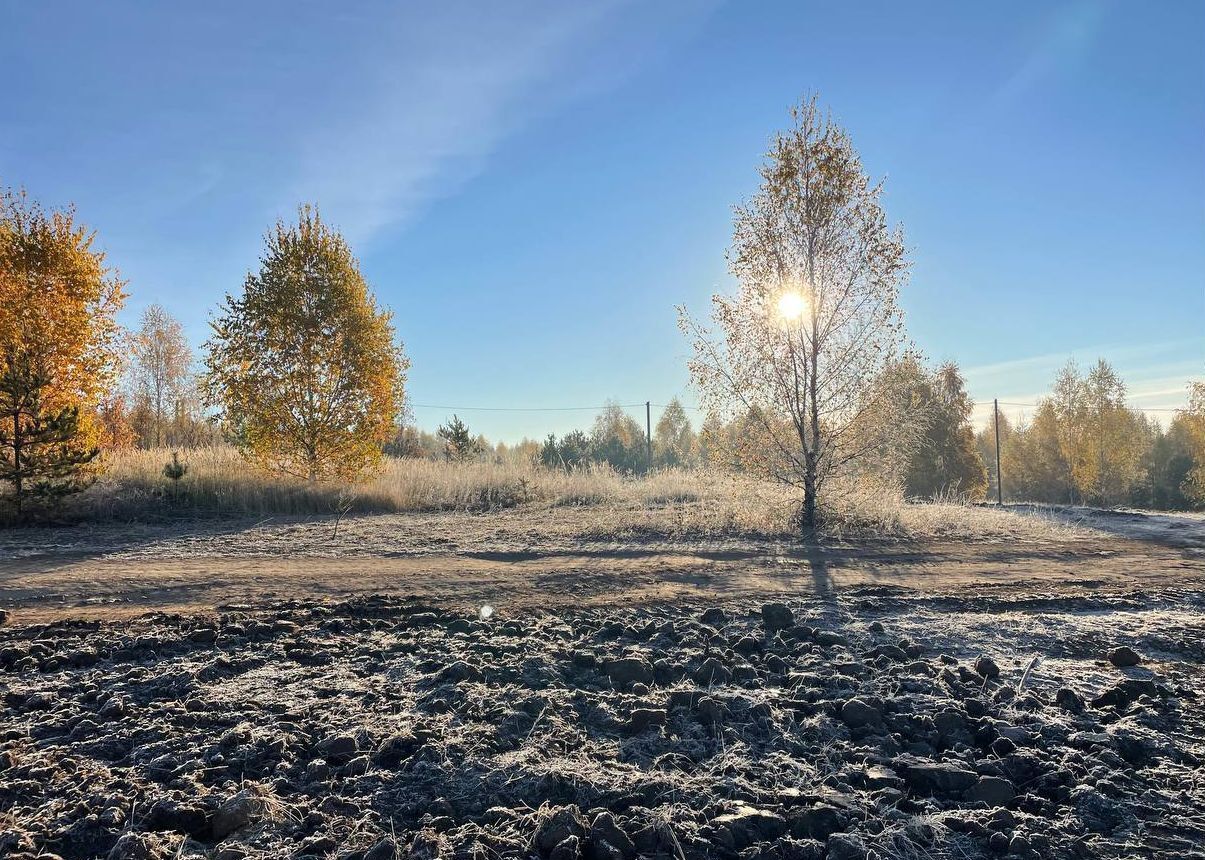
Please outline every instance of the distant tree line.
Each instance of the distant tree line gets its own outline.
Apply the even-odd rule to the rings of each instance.
[[[1145,507],[1172,511],[1205,508],[1205,383],[1192,383],[1188,408],[1175,412],[1166,426],[1125,405],[1125,384],[1103,359],[1085,375],[1072,363],[1059,373],[1050,395],[1039,402],[1033,418],[1016,425],[1001,413],[1000,428],[1005,501]],[[535,462],[546,468],[570,471],[604,464],[624,473],[639,474],[651,468],[714,468],[754,473],[743,458],[743,441],[759,419],[746,415],[727,422],[708,415],[696,432],[682,404],[675,397],[663,409],[654,426],[651,464],[642,424],[613,402],[602,410],[589,429],[549,435],[541,442],[526,438],[510,446],[472,433],[457,415],[433,433],[405,425],[384,449],[393,456],[464,462]],[[931,369],[913,355],[885,367],[879,386],[892,392],[914,423],[896,451],[888,447],[862,466],[878,478],[897,483],[907,497],[916,500],[946,499],[976,502],[995,498],[995,432],[991,420],[976,432],[972,419],[974,408],[957,365],[948,362]]]
[[[489,461],[511,461],[534,462],[547,468],[570,471],[594,465],[607,465],[622,473],[639,474],[653,468],[697,465],[697,440],[680,402],[674,398],[664,409],[654,430],[651,463],[644,426],[615,403],[608,403],[595,419],[589,431],[573,430],[559,437],[550,433],[542,442],[525,438],[512,446],[502,442],[492,443],[482,435],[473,433],[459,416],[453,415],[433,433],[419,429],[411,424],[401,427],[384,450],[394,456],[458,462]]]
[[[1048,395],[1041,399],[1032,415],[1016,423],[1000,415],[1000,461],[1004,500],[1103,506],[1129,506],[1173,510],[1185,510],[1205,507],[1205,382],[1191,383],[1188,408],[1176,412],[1166,427],[1126,404],[1126,384],[1103,358],[1084,374],[1073,361],[1060,370]],[[990,424],[977,434],[976,441],[989,475],[991,493],[995,495],[995,428]]]
[[[740,440],[749,434],[754,419],[748,415],[728,422],[708,416],[696,432],[682,403],[675,397],[663,407],[653,429],[651,461],[646,431],[639,421],[614,402],[605,406],[587,431],[574,430],[559,436],[550,433],[541,443],[526,438],[516,444],[492,443],[480,434],[474,435],[460,418],[454,415],[433,434],[408,425],[385,448],[390,455],[459,462],[516,460],[533,461],[546,468],[569,471],[604,464],[622,473],[637,474],[660,468],[718,468],[752,472],[742,458]],[[931,371],[913,356],[887,367],[882,381],[916,418],[916,431],[908,436],[906,449],[875,463],[881,474],[898,480],[907,494],[914,498],[952,497],[981,500],[987,489],[986,472],[970,421],[973,406],[965,390],[964,382],[955,364],[945,364]]]

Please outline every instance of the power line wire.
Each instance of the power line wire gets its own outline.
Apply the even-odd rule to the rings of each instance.
[[[457,411],[518,412],[518,413],[539,412],[600,411],[615,406],[625,409],[633,409],[645,406],[644,402],[637,403],[610,403],[597,406],[574,406],[504,407],[465,406],[417,403],[409,404],[411,408],[422,409],[435,409]],[[1169,407],[1149,407],[1127,406],[1131,411],[1172,413],[1184,411],[1183,408]],[[1023,408],[1038,408],[1041,403],[1026,403],[1007,401],[999,401],[999,405]],[[706,407],[686,405],[679,403],[682,409],[694,411],[707,411]],[[993,401],[972,401],[977,406],[990,406]],[[653,402],[652,406],[661,409],[668,408],[670,404]]]
[[[411,403],[410,408],[438,409],[460,411],[530,412],[585,411],[599,411],[614,406],[622,408],[631,408],[642,407],[646,404],[642,402],[631,404],[608,404],[601,406],[547,407],[493,407],[461,406]]]

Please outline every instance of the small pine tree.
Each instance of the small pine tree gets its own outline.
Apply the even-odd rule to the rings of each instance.
[[[549,434],[540,449],[539,458],[540,463],[546,468],[561,468],[562,465],[557,437],[553,434]]]
[[[448,425],[442,425],[438,428],[437,435],[444,440],[444,455],[446,460],[453,462],[466,462],[474,459],[484,449],[478,439],[473,436],[465,424],[454,414]]]
[[[86,468],[99,456],[99,449],[85,444],[78,406],[50,410],[43,401],[52,381],[51,374],[24,353],[8,353],[0,364],[0,480],[12,485],[12,495],[7,499],[19,519],[25,519],[36,507],[50,507],[68,495],[82,491],[93,481]]]
[[[188,472],[188,468],[187,464],[181,462],[178,457],[178,452],[173,451],[171,455],[171,459],[164,467],[162,471],[164,476],[173,482],[177,482],[183,478]]]
[[[179,496],[179,482],[188,473],[188,465],[180,461],[178,456],[178,452],[173,451],[171,455],[171,459],[164,467],[162,471],[163,476],[171,481],[173,500],[178,500]]]
[[[560,459],[567,469],[581,468],[589,463],[593,455],[592,447],[590,438],[581,430],[574,430],[562,437],[559,444]]]

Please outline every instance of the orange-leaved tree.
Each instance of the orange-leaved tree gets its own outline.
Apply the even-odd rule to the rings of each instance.
[[[409,363],[395,338],[391,314],[379,308],[344,238],[322,222],[316,209],[302,206],[296,224],[278,223],[268,234],[259,272],[247,276],[241,296],[228,295],[217,318],[211,324],[213,335],[207,343],[205,390],[209,404],[217,408],[229,434],[249,461],[271,472],[313,480],[358,478],[381,463],[381,446],[392,437],[403,402],[403,384]]]
[[[76,221],[73,209],[48,212],[21,192],[0,191],[0,373],[6,380],[4,403],[5,423],[0,449],[5,474],[17,497],[34,491],[52,498],[84,485],[87,471],[95,469],[96,446],[104,442],[104,427],[97,412],[119,373],[117,312],[125,298],[124,283],[105,263],[103,254],[93,248],[94,234]]]

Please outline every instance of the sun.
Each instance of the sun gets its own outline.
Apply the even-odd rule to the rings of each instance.
[[[808,302],[801,292],[787,291],[780,296],[777,303],[777,312],[780,318],[786,321],[797,321],[803,318],[808,310]]]

